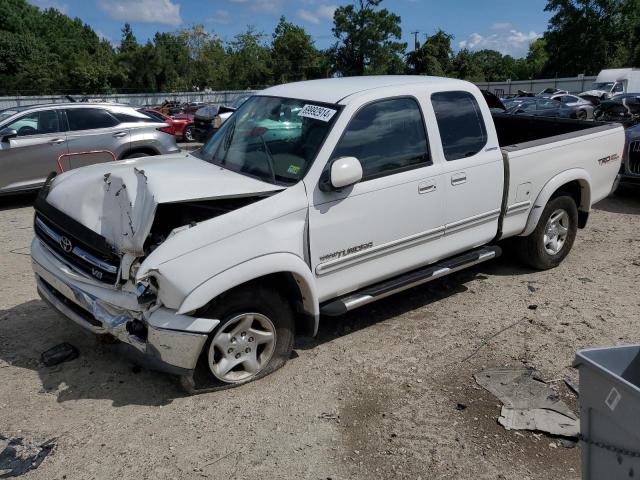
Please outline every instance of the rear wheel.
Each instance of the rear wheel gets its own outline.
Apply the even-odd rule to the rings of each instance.
[[[183,133],[183,140],[186,142],[193,142],[194,140],[194,129],[193,125],[188,125],[185,129]]]
[[[294,313],[292,307],[279,292],[268,289],[260,285],[249,285],[240,290],[233,290],[215,300],[200,316],[220,319],[221,323],[217,329],[212,332],[202,352],[194,377],[196,389],[222,388],[242,384],[266,376],[284,365],[288,359],[293,348],[294,334]]]
[[[523,262],[535,269],[544,270],[553,268],[559,265],[568,254],[572,247],[577,233],[578,213],[575,201],[569,195],[560,195],[551,199],[546,206],[534,231],[529,236],[520,238],[519,254]]]

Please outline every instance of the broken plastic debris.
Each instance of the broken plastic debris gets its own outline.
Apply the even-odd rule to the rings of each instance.
[[[65,342],[55,346],[48,350],[42,353],[41,358],[42,363],[46,366],[52,366],[78,358],[79,354],[78,350],[71,344]]]
[[[566,404],[560,400],[554,391],[545,383],[534,369],[522,368],[496,368],[485,370],[474,375],[476,382],[497,397],[503,404],[498,422],[508,430],[528,430],[545,432],[555,435],[570,437],[577,437],[579,433],[579,420]]]
[[[0,478],[5,478],[16,477],[24,474],[39,467],[39,466],[55,446],[55,438],[41,444],[33,444],[21,438],[6,438],[0,434]]]

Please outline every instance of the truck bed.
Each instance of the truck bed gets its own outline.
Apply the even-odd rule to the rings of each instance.
[[[549,198],[541,193],[546,187],[551,192],[566,183],[563,178],[581,178],[567,188],[576,195],[578,210],[586,216],[593,204],[607,196],[610,192],[619,169],[624,143],[624,129],[618,124],[563,119],[513,115],[494,113],[493,117],[505,165],[505,193],[503,208],[502,238],[517,235],[529,235],[535,223],[528,222],[533,211],[541,212]]]
[[[557,141],[555,137],[567,135],[576,136],[582,136],[585,130],[610,125],[606,123],[571,119],[517,115],[498,113],[492,113],[493,118],[501,148],[507,148],[511,151],[526,143],[534,142],[538,145]]]

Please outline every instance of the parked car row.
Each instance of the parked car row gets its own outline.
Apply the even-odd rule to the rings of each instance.
[[[205,142],[210,138],[235,111],[251,97],[251,95],[241,95],[233,100],[230,104],[221,106],[213,105],[206,106],[196,111],[194,119],[194,137],[196,141]]]
[[[129,106],[120,104],[79,102],[74,103],[39,105],[0,110],[0,194],[4,194],[39,189],[51,172],[73,169],[85,165],[113,160],[174,153],[180,152],[173,132],[165,121],[154,118]]]
[[[536,116],[551,117],[570,118],[582,120],[590,120],[594,118],[594,114],[595,106],[588,101],[577,96],[566,93],[556,93],[549,96],[517,97],[503,100],[507,113],[514,114],[522,114]]]

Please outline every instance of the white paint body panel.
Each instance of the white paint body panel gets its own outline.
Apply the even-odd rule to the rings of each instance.
[[[158,282],[158,299],[170,312],[189,315],[228,289],[271,273],[290,272],[300,287],[304,311],[318,319],[320,303],[362,287],[493,241],[498,233],[504,188],[504,161],[510,169],[502,237],[525,234],[556,188],[571,180],[584,182],[581,210],[588,213],[592,203],[608,195],[620,164],[624,141],[623,128],[585,134],[514,151],[500,151],[490,112],[477,86],[457,80],[423,77],[370,77],[303,82],[266,89],[260,95],[282,96],[336,104],[341,111],[304,180],[286,189],[223,169],[189,155],[182,154],[123,161],[75,170],[55,180],[46,201],[99,234],[125,253],[140,252],[146,234],[124,240],[122,226],[123,213],[133,213],[135,230],[149,232],[157,204],[264,194],[268,197],[220,216],[178,230],[144,258],[136,274],[121,287],[122,302],[118,300],[118,290],[109,289],[109,302],[123,307],[130,304],[135,282],[151,276]],[[321,192],[319,181],[344,130],[355,113],[368,102],[399,96],[414,96],[422,109],[433,165],[365,181],[339,191]],[[430,97],[434,91],[468,91],[478,99],[487,128],[487,145],[474,157],[446,162]],[[105,191],[105,173],[127,187],[129,205],[116,205]],[[57,278],[87,284],[86,288],[96,289],[95,282],[78,278],[77,272],[57,271]],[[43,264],[55,269],[55,264],[46,261],[46,252],[40,252]],[[597,160],[616,155],[620,156],[602,165]],[[344,250],[348,253],[334,258],[330,254]],[[163,328],[167,328],[169,316],[163,316]],[[350,247],[367,246],[348,252]],[[456,181],[464,173],[465,182]],[[144,171],[145,182],[137,171]]]

